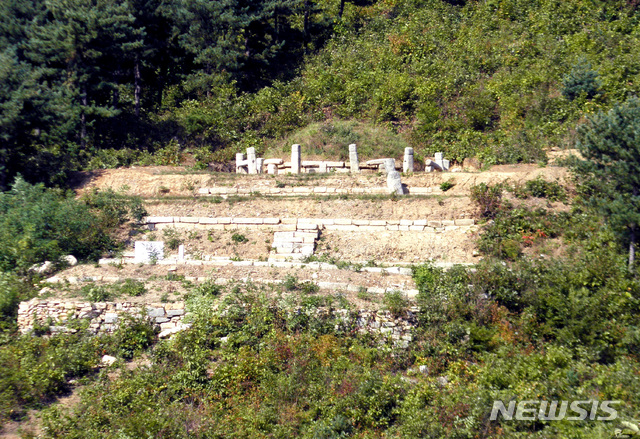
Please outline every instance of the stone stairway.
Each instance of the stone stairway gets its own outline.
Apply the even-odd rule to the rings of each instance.
[[[287,260],[300,260],[312,255],[314,252],[316,239],[318,238],[319,232],[318,228],[316,224],[309,224],[302,228],[298,227],[297,231],[283,231],[274,233],[274,239],[272,245],[272,250],[269,257],[269,262],[273,262]]]

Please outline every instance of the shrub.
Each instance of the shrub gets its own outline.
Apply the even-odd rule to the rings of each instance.
[[[444,192],[445,192],[454,187],[456,185],[451,181],[447,181],[440,184],[440,189]]]
[[[481,184],[471,187],[471,200],[477,204],[479,208],[479,214],[485,218],[492,218],[496,216],[501,208],[502,198],[502,187],[499,185],[490,186],[483,183],[479,183]]]
[[[591,99],[595,97],[599,91],[601,84],[598,78],[598,74],[585,59],[581,59],[562,80],[562,95],[569,100],[573,100],[581,96]]]
[[[509,260],[516,260],[521,254],[521,244],[530,246],[538,239],[557,237],[562,231],[570,229],[570,216],[565,213],[555,213],[542,209],[531,210],[524,208],[516,208],[508,210],[504,210],[494,217],[494,221],[485,227],[481,236],[478,246],[479,250],[486,254]]]
[[[409,302],[405,294],[400,291],[394,291],[392,292],[385,292],[383,299],[383,303],[386,309],[393,315],[397,317],[402,315],[408,310]]]
[[[126,279],[124,282],[116,286],[116,287],[120,294],[127,296],[131,296],[136,297],[141,296],[147,293],[144,282],[139,281],[134,279]]]
[[[195,286],[193,290],[197,295],[208,297],[216,297],[220,295],[222,291],[222,286],[215,283],[215,280],[209,279],[204,282],[200,283],[201,284]]]
[[[115,345],[119,355],[126,359],[130,359],[147,349],[155,341],[156,331],[154,327],[149,321],[144,318],[135,318],[125,314],[121,314],[120,319],[120,323],[118,328],[114,335]]]
[[[28,292],[27,286],[14,275],[7,273],[0,272],[0,322],[5,321],[3,322],[13,321],[16,316],[19,303],[21,300],[25,300]]]
[[[235,243],[245,243],[249,241],[244,234],[234,233],[231,238],[231,240]]]
[[[111,300],[114,296],[107,286],[98,285],[92,284],[83,286],[80,290],[80,294],[87,300],[91,302],[102,302]]]
[[[547,182],[539,176],[536,179],[527,181],[525,185],[526,191],[536,198],[547,198],[553,201],[566,199],[566,191],[558,182]]]
[[[177,250],[178,248],[184,241],[179,231],[175,228],[165,228],[163,231],[163,235],[168,248],[172,250]]]
[[[102,205],[101,210],[95,210],[89,205],[75,199],[72,193],[64,193],[58,190],[46,189],[41,185],[31,185],[17,177],[10,191],[0,194],[0,271],[20,270],[25,271],[33,264],[47,260],[53,261],[66,254],[72,254],[80,259],[99,256],[102,251],[113,247],[113,240],[109,235],[115,223],[111,221],[105,221],[104,217],[118,217],[119,213],[110,213],[108,207]]]
[[[104,227],[111,228],[119,226],[128,220],[139,222],[147,215],[147,211],[143,206],[141,197],[135,197],[127,196],[120,192],[116,192],[111,189],[100,191],[97,188],[82,197],[83,202],[97,213]]]

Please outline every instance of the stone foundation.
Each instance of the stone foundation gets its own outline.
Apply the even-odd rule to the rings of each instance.
[[[20,303],[18,314],[18,327],[22,333],[26,333],[34,329],[34,324],[45,328],[52,333],[69,332],[74,332],[72,321],[89,319],[89,331],[95,334],[102,333],[112,333],[117,329],[125,314],[131,317],[145,317],[158,326],[161,337],[166,333],[173,333],[186,328],[182,321],[186,313],[184,302],[168,303],[135,304],[128,302],[115,303],[111,302],[84,302],[50,301],[34,299]]]
[[[112,302],[73,302],[34,299],[19,304],[18,327],[23,334],[34,330],[34,323],[54,334],[58,333],[75,332],[79,320],[89,319],[89,331],[94,334],[114,333],[126,315],[137,317],[144,316],[160,328],[159,338],[163,338],[189,328],[189,324],[182,323],[186,313],[184,302],[170,303],[135,304],[127,302],[116,303]],[[334,317],[336,331],[356,331],[361,334],[367,334],[390,339],[396,347],[406,348],[412,339],[412,332],[417,324],[418,307],[413,307],[396,316],[386,310],[364,310],[352,311],[344,309],[330,310],[323,308],[312,310],[297,308],[287,311],[290,317],[296,314],[307,313],[322,318]]]

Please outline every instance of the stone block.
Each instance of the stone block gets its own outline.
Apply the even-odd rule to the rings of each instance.
[[[358,230],[360,231],[369,232],[377,232],[386,230],[386,226],[373,226],[369,225],[367,226],[358,226]]]
[[[113,324],[118,322],[118,314],[114,313],[105,313],[104,318],[104,323],[109,324]]]
[[[149,223],[159,224],[162,223],[173,223],[174,221],[174,217],[147,217],[146,222]]]
[[[324,227],[328,230],[341,231],[350,231],[348,232],[354,231],[358,231],[359,227],[355,225],[340,225],[337,224],[333,225],[328,225]]]
[[[253,224],[251,225],[258,224],[263,224],[263,219],[261,218],[233,218],[232,220],[232,224]]]
[[[154,307],[150,307],[146,309],[147,315],[147,316],[151,318],[164,317],[165,315],[165,310],[163,307],[159,307],[153,308]]]
[[[299,222],[297,225],[297,230],[318,230],[318,224],[304,223],[300,224]]]
[[[475,221],[472,219],[458,219],[454,220],[455,225],[460,226],[470,226],[474,225]]]

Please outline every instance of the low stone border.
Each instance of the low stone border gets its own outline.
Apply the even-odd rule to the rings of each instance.
[[[200,228],[218,230],[234,230],[240,228],[252,230],[293,231],[314,230],[321,229],[339,231],[408,231],[429,232],[433,233],[456,230],[475,225],[475,219],[465,218],[450,220],[430,219],[408,220],[369,220],[338,218],[290,218],[268,217],[262,218],[258,217],[250,218],[226,217],[146,217],[146,224],[152,228],[176,227],[185,228]]]
[[[265,261],[249,260],[237,261],[227,257],[204,256],[204,260],[180,260],[176,258],[167,258],[157,261],[156,265],[164,265],[218,266],[251,267],[292,268],[306,268],[314,270],[338,270],[338,265],[321,262],[312,262],[306,263],[298,261]],[[414,264],[405,262],[404,266],[378,267],[360,266],[357,270],[362,272],[392,274],[412,276],[412,269],[406,266]],[[139,264],[131,254],[131,257],[115,258],[104,258],[99,260],[99,265],[137,264]],[[439,266],[444,268],[448,268],[454,265],[471,265],[473,264],[434,263],[435,266]],[[363,265],[368,262],[364,261],[356,264]],[[354,270],[351,265],[350,269]]]
[[[216,284],[221,285],[237,282],[249,282],[271,284],[279,284],[284,282],[284,280],[246,277],[228,279],[219,277],[214,278],[205,276],[201,277],[189,276],[185,276],[183,280],[194,282],[204,282],[212,279]],[[72,276],[65,277],[61,276],[55,276],[43,281],[46,283],[62,283],[67,282],[71,284],[75,284],[83,282],[109,282],[113,283],[126,281],[127,277],[111,276],[89,276],[80,278]],[[350,292],[358,292],[362,291],[363,286],[354,284],[337,282],[310,281],[317,285],[320,289],[343,290]],[[418,289],[412,289],[404,290],[400,288],[392,287],[385,288],[379,287],[368,287],[365,292],[373,294],[381,294],[398,291],[410,298],[415,297],[418,293]],[[137,278],[138,281],[148,281],[144,278]],[[279,263],[272,263],[273,266]]]
[[[241,188],[220,186],[218,187],[202,188],[198,190],[198,195],[203,196],[224,196],[241,195],[246,196],[254,194],[264,196],[300,196],[323,195],[389,195],[391,191],[386,187],[361,187],[347,188],[296,186],[280,188]],[[405,195],[427,195],[442,194],[442,190],[438,187],[407,187],[407,191]]]

